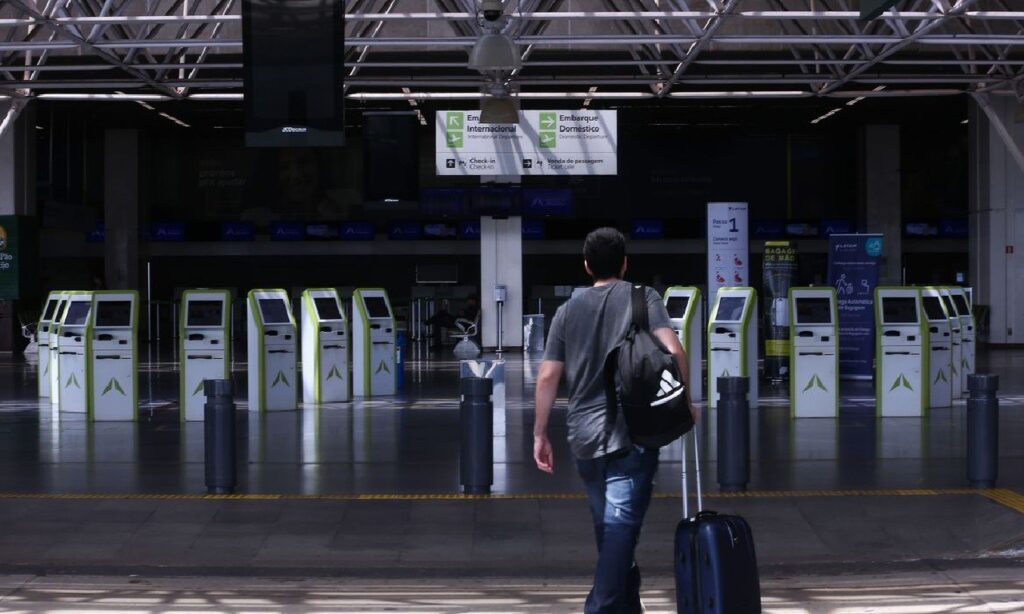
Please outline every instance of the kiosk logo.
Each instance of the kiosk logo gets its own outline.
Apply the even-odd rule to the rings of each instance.
[[[555,148],[557,144],[557,133],[558,125],[556,112],[541,112],[539,120],[538,144],[540,148]]]
[[[127,396],[125,392],[119,383],[116,379],[112,377],[102,392],[100,396],[104,396],[110,392],[115,391],[119,393],[123,396]]]
[[[949,381],[945,375],[944,370],[940,369],[938,372],[934,382],[932,383],[947,382]]]
[[[889,390],[890,392],[901,386],[908,389],[912,391],[914,390],[909,381],[902,372],[896,379],[893,383]]]
[[[465,116],[464,112],[447,112],[445,122],[446,145],[450,148],[456,149],[464,147],[464,138]]]
[[[275,387],[279,384],[282,383],[286,386],[290,387],[290,383],[283,371],[279,371],[272,383],[271,388]]]
[[[198,395],[202,391],[204,383],[204,380],[200,380],[197,385],[193,393],[193,397],[194,396]]]
[[[341,380],[343,379],[342,375],[340,371],[335,364],[330,370],[326,378],[328,381],[334,378]]]
[[[827,389],[817,374],[814,374],[809,380],[805,387],[803,388],[802,392],[806,392],[812,388],[812,387],[816,387],[822,390],[827,392]]]
[[[77,388],[81,388],[76,376],[73,372],[64,386],[67,388],[73,385]]]
[[[378,374],[382,372],[382,371],[390,374],[391,373],[384,360],[381,360],[381,361],[375,373],[376,374]]]

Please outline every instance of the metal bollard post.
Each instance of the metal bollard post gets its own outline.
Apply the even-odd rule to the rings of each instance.
[[[746,490],[750,477],[750,449],[749,404],[747,396],[749,389],[749,381],[747,377],[719,377],[717,381],[720,398],[716,409],[717,417],[718,481],[722,492],[737,492]]]
[[[490,378],[466,377],[461,380],[460,427],[461,431],[460,446],[460,469],[461,483],[466,494],[489,494],[493,480],[493,382]]]
[[[971,488],[995,488],[998,470],[998,429],[999,403],[996,394],[998,387],[998,376],[991,374],[969,374],[968,379],[969,397],[967,403],[967,477]]]
[[[236,486],[236,441],[235,408],[233,397],[232,382],[228,380],[204,380],[204,392],[207,398],[204,409],[205,479],[208,494],[232,494]]]

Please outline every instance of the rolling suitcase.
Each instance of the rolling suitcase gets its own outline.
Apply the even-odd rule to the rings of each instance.
[[[741,516],[725,515],[703,510],[697,430],[692,428],[697,500],[697,513],[691,518],[689,514],[687,467],[687,448],[685,435],[682,444],[682,481],[683,517],[677,526],[675,538],[675,572],[678,614],[749,614],[761,612],[759,578],[752,533],[747,522]]]

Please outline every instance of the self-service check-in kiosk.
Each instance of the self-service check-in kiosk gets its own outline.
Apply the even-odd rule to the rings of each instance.
[[[307,289],[302,294],[301,322],[302,330],[302,360],[303,402],[316,404],[348,401],[351,397],[351,382],[349,364],[348,322],[345,317],[337,290],[331,289]]]
[[[962,378],[961,374],[963,359],[962,324],[958,311],[948,287],[940,287],[939,292],[948,316],[951,329],[951,382],[959,382]],[[952,399],[962,399],[962,386],[952,384]]]
[[[960,287],[949,287],[949,293],[956,308],[960,324],[961,338],[960,385],[961,391],[967,392],[967,377],[975,371],[976,345],[976,324],[967,293]]]
[[[883,417],[906,417],[922,416],[927,404],[927,386],[925,380],[928,372],[927,355],[928,332],[922,313],[920,290],[915,288],[895,287],[877,287],[875,294],[876,332],[876,392],[878,413]]]
[[[758,355],[757,300],[756,291],[749,287],[724,287],[719,289],[710,317],[708,329],[708,402],[710,407],[716,407],[718,402],[717,379],[721,376],[746,376],[749,380],[749,406],[756,407],[758,399]]]
[[[38,351],[38,393],[40,397],[49,397],[51,389],[50,380],[50,328],[54,324],[57,308],[61,301],[60,292],[50,292],[37,325],[36,336]]]
[[[88,353],[89,401],[89,413],[95,421],[127,421],[136,419],[138,402],[137,376],[138,346],[138,292],[121,290],[117,291],[96,291],[93,295],[92,338]]]
[[[184,290],[181,298],[179,344],[181,371],[179,380],[180,418],[186,421],[203,421],[205,417],[205,407],[204,381],[208,379],[231,379],[231,294],[228,290],[208,289]]]
[[[830,287],[814,288],[791,287],[789,291],[790,315],[790,394],[793,417],[838,417],[839,405],[838,382],[838,318],[835,289]]]
[[[702,382],[703,342],[703,310],[700,291],[695,287],[674,286],[667,289],[664,296],[664,302],[672,325],[688,358],[689,364],[689,395],[691,401],[698,402],[702,400],[703,388]]]
[[[354,396],[363,397],[395,394],[396,388],[396,341],[394,317],[386,291],[382,289],[356,289],[353,294],[353,320],[352,324],[353,370],[352,380]]]
[[[50,399],[53,407],[58,407],[61,384],[59,380],[59,362],[60,328],[67,302],[70,296],[68,292],[64,291],[57,294],[57,302],[48,331],[49,368],[47,369],[48,373]]]
[[[92,292],[69,292],[60,321],[59,333],[58,365],[57,369],[59,390],[58,407],[61,412],[84,414],[88,412],[90,379],[87,374],[89,351],[91,345],[92,311]]]
[[[929,407],[948,407],[952,405],[953,375],[953,343],[952,328],[948,314],[939,289],[934,287],[926,287],[921,289],[922,305],[929,332],[928,349],[928,391]]]
[[[249,292],[248,299],[248,377],[249,407],[251,411],[297,410],[297,382],[296,378],[298,342],[295,322],[287,293],[279,289],[257,289]]]

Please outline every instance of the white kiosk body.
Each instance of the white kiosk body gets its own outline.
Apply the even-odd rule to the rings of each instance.
[[[708,333],[708,405],[715,408],[719,399],[717,388],[717,378],[721,376],[745,376],[749,378],[749,404],[752,408],[757,406],[759,389],[758,356],[757,294],[751,287],[724,287],[719,289],[709,320]]]
[[[61,412],[88,414],[90,399],[89,390],[91,379],[88,375],[88,360],[91,346],[92,310],[92,292],[69,292],[61,320],[59,330],[60,339],[58,353],[59,396],[58,407]]]
[[[248,293],[248,387],[250,411],[264,411],[297,410],[298,388],[296,379],[298,343],[296,327],[287,292],[280,289],[256,289]]]
[[[61,302],[60,292],[50,292],[37,325],[36,336],[38,351],[38,395],[43,398],[50,396],[51,389],[50,372],[51,368],[50,359],[50,329],[54,324],[58,306]]]
[[[976,324],[968,296],[964,289],[960,287],[950,287],[949,291],[953,302],[956,307],[960,324],[961,336],[960,386],[962,392],[967,392],[967,379],[969,375],[975,372],[976,348]]]
[[[954,385],[960,385],[959,380],[954,384],[953,379],[953,337],[951,323],[939,287],[926,287],[921,290],[922,296],[922,305],[929,332],[928,351],[929,370],[928,375],[928,407],[951,407],[953,398],[952,393]]]
[[[951,382],[957,382],[962,380],[963,346],[963,334],[961,320],[949,287],[940,287],[939,291],[950,322],[952,343],[951,360]],[[963,397],[962,387],[954,384],[952,388],[952,399],[959,399]]]
[[[928,372],[927,356],[928,330],[922,314],[920,289],[900,287],[877,287],[875,294],[876,336],[876,393],[877,411],[881,417],[921,417],[926,407],[927,393],[925,378]]]
[[[90,416],[96,421],[130,421],[136,419],[138,403],[137,369],[138,355],[138,315],[139,299],[137,291],[95,291],[93,297],[92,340],[88,353],[89,364]]]
[[[50,399],[53,407],[58,407],[61,387],[59,376],[59,362],[60,328],[69,297],[69,292],[58,292],[58,301],[48,331],[49,368],[47,370],[49,383]]]
[[[179,344],[181,371],[179,378],[180,419],[184,421],[203,421],[205,417],[205,405],[204,382],[208,379],[231,379],[231,294],[228,290],[208,289],[184,290],[181,298]]]
[[[838,320],[836,293],[833,287],[791,287],[789,291],[790,315],[790,399],[792,416],[798,418],[839,417]]]
[[[353,294],[352,352],[353,358],[352,382],[354,396],[364,397],[396,394],[396,345],[395,322],[386,290],[378,289],[356,289]]]
[[[337,290],[331,289],[306,289],[302,294],[301,322],[303,402],[313,404],[350,401],[351,397],[351,381],[349,363],[348,323],[345,317]]]
[[[671,323],[688,358],[689,368],[689,396],[691,401],[698,402],[703,401],[703,310],[700,290],[695,287],[674,286],[665,290],[664,301]]]

